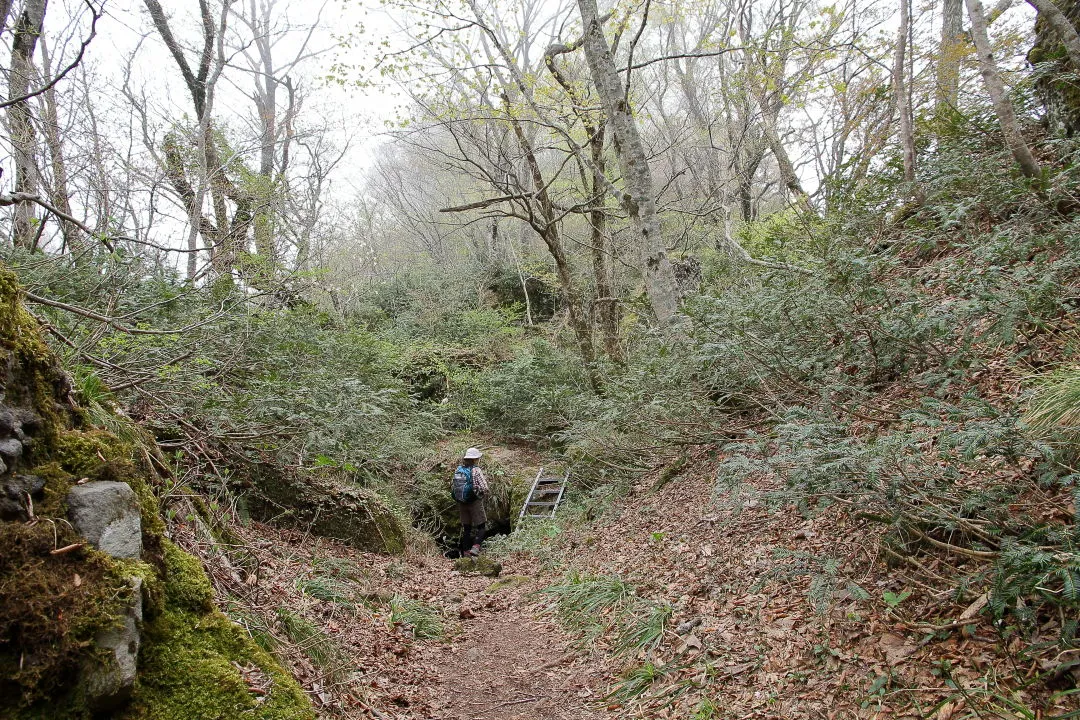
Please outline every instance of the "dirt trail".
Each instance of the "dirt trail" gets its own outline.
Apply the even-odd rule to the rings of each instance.
[[[445,643],[430,643],[419,649],[420,661],[431,668],[435,681],[430,708],[440,720],[518,719],[543,720],[585,720],[602,717],[593,711],[598,697],[593,688],[600,679],[590,671],[582,654],[571,645],[568,636],[547,618],[536,614],[525,595],[533,589],[530,578],[511,575],[500,580],[454,574],[448,580],[454,599],[461,598],[462,633]]]

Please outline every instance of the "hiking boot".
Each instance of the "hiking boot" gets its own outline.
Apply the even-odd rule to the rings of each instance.
[[[481,546],[478,544],[474,544],[468,552],[468,556],[477,557],[481,554]]]

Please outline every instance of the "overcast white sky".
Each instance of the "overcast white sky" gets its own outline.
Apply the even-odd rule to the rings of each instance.
[[[350,150],[338,174],[339,184],[352,185],[372,156],[372,148],[384,140],[380,135],[399,100],[386,89],[357,87],[325,80],[334,62],[343,57],[336,38],[365,26],[374,37],[387,34],[391,26],[380,10],[368,11],[359,1],[343,0],[277,0],[283,24],[297,25],[297,31],[282,34],[274,55],[283,63],[297,52],[307,35],[307,27],[318,22],[307,49],[318,51],[317,56],[305,61],[294,73],[309,91],[304,107],[309,124],[324,119],[338,144],[348,143]],[[91,47],[90,56],[117,91],[128,58],[135,57],[131,85],[143,88],[158,104],[162,118],[194,114],[190,99],[175,63],[151,25],[142,0],[107,0],[107,13],[99,28],[99,36]],[[252,77],[240,69],[246,64],[242,57],[236,57],[236,70],[225,71],[215,103],[215,114],[233,121],[255,114],[250,96]],[[183,41],[198,42],[198,6],[195,0],[163,0],[162,4],[172,16],[172,29]],[[361,42],[344,57],[351,63],[371,63]],[[197,54],[192,46],[192,64]]]

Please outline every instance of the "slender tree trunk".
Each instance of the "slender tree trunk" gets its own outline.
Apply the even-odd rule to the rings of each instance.
[[[20,99],[29,92],[31,80],[34,76],[33,57],[43,26],[46,10],[47,0],[27,0],[15,22],[11,51],[8,100],[11,104],[7,114],[12,146],[15,175],[13,190],[18,193],[36,194],[41,183],[36,157],[36,142],[29,100]],[[39,236],[35,206],[27,201],[15,205],[13,209],[13,242],[16,247],[33,250]]]
[[[940,114],[958,105],[961,59],[963,44],[963,0],[943,0],[942,13],[942,27],[936,73],[935,113]]]
[[[584,27],[583,46],[591,76],[612,129],[617,156],[625,188],[620,201],[627,212],[645,258],[644,274],[646,290],[655,317],[662,328],[670,328],[676,321],[679,293],[672,265],[667,255],[655,202],[655,188],[645,149],[600,22],[596,0],[576,0]]]
[[[277,93],[279,82],[276,77],[271,45],[270,26],[270,15],[273,7],[273,3],[264,3],[260,15],[255,0],[250,0],[249,9],[254,37],[254,43],[257,49],[260,66],[256,82],[255,104],[260,116],[261,123],[259,185],[256,191],[254,214],[254,239],[256,251],[267,264],[263,274],[273,274],[277,256],[274,234],[274,201],[276,193],[275,158],[278,129],[277,112]]]
[[[595,364],[596,359],[591,330],[584,314],[581,294],[574,280],[569,260],[563,246],[553,203],[548,192],[541,168],[532,145],[521,124],[509,111],[509,100],[504,94],[503,103],[507,108],[511,126],[527,165],[538,205],[539,215],[531,223],[547,247],[555,263],[557,276],[565,298],[570,325],[575,335],[581,356],[593,390],[599,392],[602,386]]]
[[[614,264],[607,238],[607,214],[602,205],[606,196],[604,140],[605,134],[602,127],[587,125],[586,130],[590,135],[590,151],[593,172],[590,185],[590,195],[593,206],[589,213],[590,237],[598,319],[598,323],[606,355],[613,361],[621,362],[623,358],[619,334],[620,308],[614,285]]]
[[[41,95],[41,104],[43,112],[43,128],[53,176],[49,194],[52,204],[68,216],[73,215],[69,197],[67,164],[64,155],[60,132],[56,93],[54,86],[49,88]],[[59,222],[65,247],[68,251],[80,251],[87,247],[78,228],[69,221],[60,218]],[[43,37],[40,41],[42,61],[42,71],[40,79],[44,85],[51,78],[51,63],[47,45]]]
[[[900,22],[894,54],[894,61],[892,74],[895,106],[899,121],[899,131],[903,155],[903,170],[907,196],[914,198],[916,202],[922,202],[923,196],[916,184],[915,172],[916,168],[916,155],[912,111],[906,80],[906,51],[910,29],[910,0],[900,0]]]
[[[11,11],[13,3],[13,0],[0,0],[0,33],[7,28],[7,21]]]
[[[1014,109],[1008,98],[990,46],[985,15],[980,0],[965,0],[971,22],[971,35],[978,55],[979,65],[985,88],[990,97],[1001,127],[1006,143],[1026,177],[1037,178],[1041,176],[1041,168],[1022,136]]]
[[[580,96],[575,86],[556,65],[555,55],[571,51],[564,46],[558,48],[551,46],[545,54],[545,64],[553,76],[569,97],[575,114],[587,135],[591,162],[587,164],[579,160],[582,184],[587,188],[591,206],[589,214],[591,254],[596,295],[594,319],[602,337],[605,352],[612,361],[622,362],[623,358],[619,330],[621,311],[615,291],[614,259],[607,232],[607,212],[604,206],[610,183],[606,179],[605,125],[602,113],[598,116],[587,109],[588,103]]]

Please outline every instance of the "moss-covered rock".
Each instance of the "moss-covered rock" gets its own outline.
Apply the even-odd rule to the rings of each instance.
[[[407,523],[374,491],[354,486],[334,479],[292,474],[272,468],[264,468],[259,476],[257,490],[249,497],[249,507],[253,513],[264,518],[293,523],[317,535],[339,539],[363,550],[382,553],[398,553],[404,550]]]
[[[477,557],[473,557],[469,556],[456,559],[454,565],[455,570],[463,574],[476,574],[491,577],[498,577],[502,570],[502,564],[484,555]]]
[[[211,720],[231,718],[259,718],[263,720],[306,720],[315,717],[306,697],[293,678],[241,628],[233,623],[214,607],[212,587],[199,561],[166,540],[163,544],[164,566],[164,609],[146,623],[139,675],[131,705],[119,717],[131,720]]]
[[[315,716],[303,692],[277,662],[213,606],[213,590],[200,562],[168,541],[154,489],[160,482],[149,462],[153,447],[135,447],[106,432],[83,427],[83,416],[70,400],[70,386],[31,316],[19,305],[16,279],[0,265],[0,415],[20,421],[0,423],[0,440],[18,440],[17,457],[0,470],[0,481],[19,472],[42,480],[45,486],[19,519],[0,523],[0,717],[18,720],[92,717],[85,670],[105,662],[108,648],[99,647],[99,640],[130,621],[133,588],[140,588],[144,621],[136,684],[130,704],[110,716],[145,720],[253,718],[307,720]],[[72,486],[83,480],[127,482],[139,500],[144,551],[140,559],[118,560],[86,547],[66,521],[66,499]]]

